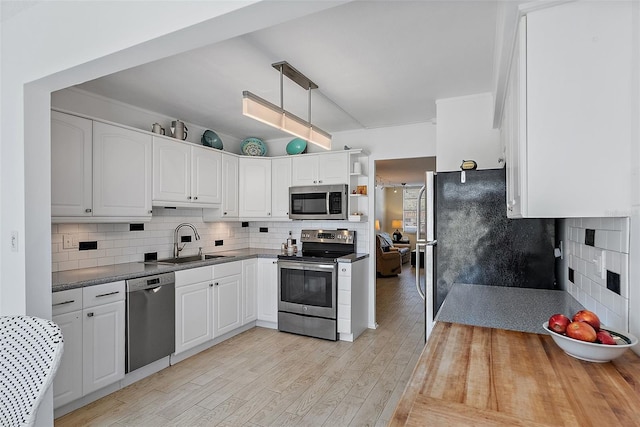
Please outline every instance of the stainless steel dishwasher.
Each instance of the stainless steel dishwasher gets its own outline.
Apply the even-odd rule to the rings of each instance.
[[[125,369],[128,373],[171,354],[175,351],[175,274],[171,272],[152,276],[147,276],[126,281],[127,297],[127,323],[126,362]]]

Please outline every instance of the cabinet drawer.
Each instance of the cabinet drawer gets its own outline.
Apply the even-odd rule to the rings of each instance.
[[[213,278],[213,266],[208,266],[204,267],[201,267],[183,270],[175,271],[175,287],[178,288],[186,285],[198,283],[206,281],[211,281]]]
[[[125,299],[125,281],[120,281],[111,283],[87,287],[83,288],[83,307],[86,308],[123,300]]]
[[[242,274],[242,261],[237,261],[216,265],[213,267],[214,271],[213,277],[216,278],[224,277],[238,274]]]
[[[82,306],[83,288],[74,289],[57,292],[52,293],[52,315],[54,316],[67,313],[74,311],[81,310]]]

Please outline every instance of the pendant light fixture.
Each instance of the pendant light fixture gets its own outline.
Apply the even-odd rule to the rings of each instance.
[[[331,150],[331,135],[311,123],[311,90],[319,87],[305,76],[285,61],[272,64],[272,66],[280,72],[280,107],[275,105],[248,91],[243,91],[243,115],[247,116],[274,127],[328,150]],[[302,119],[284,109],[283,100],[283,77],[286,76],[309,92],[308,111],[309,115],[308,122]]]

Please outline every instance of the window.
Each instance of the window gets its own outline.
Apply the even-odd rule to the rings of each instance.
[[[416,226],[417,224],[416,220],[418,197],[420,191],[420,187],[409,187],[403,189],[403,216],[404,232],[415,233],[417,230]],[[425,200],[423,196],[421,208],[421,230],[425,231]]]

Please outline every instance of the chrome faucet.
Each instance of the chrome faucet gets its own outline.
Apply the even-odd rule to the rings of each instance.
[[[174,258],[178,258],[180,253],[186,245],[186,241],[180,248],[178,240],[178,233],[181,228],[186,226],[191,228],[194,233],[195,240],[200,240],[200,236],[195,226],[189,223],[182,223],[175,228],[174,235]]]

